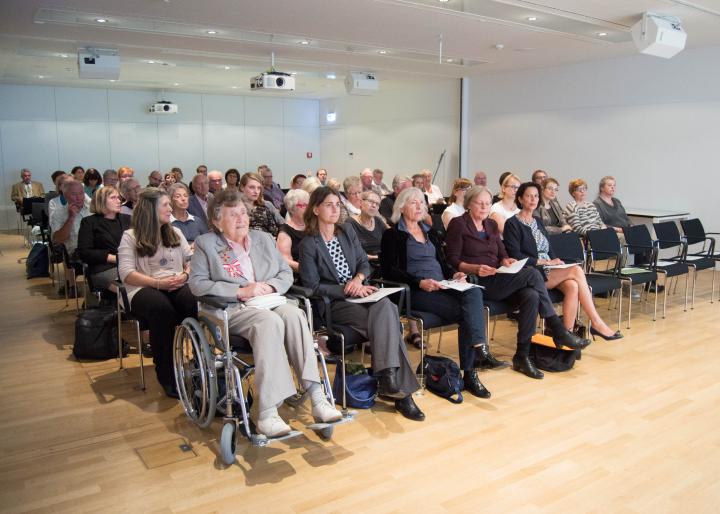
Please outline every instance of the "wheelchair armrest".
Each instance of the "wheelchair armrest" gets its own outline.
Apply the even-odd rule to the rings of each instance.
[[[197,301],[201,303],[205,304],[211,307],[219,309],[226,309],[229,305],[238,303],[237,298],[231,297],[224,297],[209,295],[197,297]]]
[[[286,296],[297,297],[301,297],[310,298],[313,292],[311,289],[296,285],[292,285],[288,291],[287,290]]]

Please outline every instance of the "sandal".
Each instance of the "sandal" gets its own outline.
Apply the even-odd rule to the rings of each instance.
[[[419,333],[415,333],[413,334],[409,334],[405,339],[406,344],[411,345],[418,349],[422,349],[422,338],[420,334]]]

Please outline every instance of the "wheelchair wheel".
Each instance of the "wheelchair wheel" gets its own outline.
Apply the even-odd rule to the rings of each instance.
[[[236,447],[236,424],[233,422],[228,422],[223,425],[220,441],[221,458],[226,465],[232,465],[236,459],[235,453]]]
[[[205,337],[203,328],[195,319],[187,318],[177,327],[174,342],[174,364],[177,389],[186,414],[195,423],[203,428],[209,426],[214,419],[217,397],[217,382],[214,357]]]

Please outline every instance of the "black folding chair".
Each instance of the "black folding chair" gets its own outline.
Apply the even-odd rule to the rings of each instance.
[[[719,232],[705,232],[702,222],[698,218],[687,220],[681,220],[681,224],[686,240],[688,247],[688,256],[700,256],[712,259],[716,262],[720,259],[720,252],[716,252],[716,238],[707,236],[720,236]],[[703,246],[699,251],[695,250],[691,251],[689,247],[701,243]],[[711,304],[713,300],[714,284],[713,280],[713,291],[711,291]]]
[[[614,229],[608,228],[600,230],[593,230],[586,233],[590,254],[590,269],[594,271],[594,263],[596,259],[610,259],[615,264],[606,270],[597,270],[596,273],[603,273],[619,279],[623,283],[628,284],[628,324],[626,328],[630,329],[632,305],[632,289],[634,285],[641,284],[646,285],[657,281],[657,272],[637,266],[623,266],[624,256],[620,242]],[[656,286],[654,293],[655,297],[653,321],[656,320],[657,311],[658,289]]]
[[[685,274],[685,306],[684,310],[687,311],[688,277],[689,273],[687,264],[681,262],[667,261],[663,261],[658,259],[659,252],[657,246],[651,237],[647,225],[641,224],[623,228],[623,232],[625,237],[627,250],[631,253],[650,252],[650,262],[639,266],[656,272],[664,276],[663,318],[666,318],[666,312],[667,292],[669,288],[669,283],[668,279]],[[657,282],[655,285],[656,291],[660,288]]]
[[[688,255],[688,242],[682,239],[677,224],[672,221],[667,222],[657,223],[653,224],[657,238],[657,244],[659,249],[677,249],[677,255],[669,258],[670,261],[684,263],[688,266],[693,269],[692,292],[692,299],[691,308],[694,309],[695,290],[696,286],[698,272],[709,269],[713,270],[711,293],[711,304],[714,299],[715,277],[716,273],[715,266],[715,260],[709,257],[701,255]]]
[[[569,232],[570,233],[550,234],[548,240],[555,254],[562,260],[567,263],[577,263],[583,267],[588,285],[593,295],[600,295],[610,293],[609,305],[616,291],[621,291],[618,295],[618,329],[620,328],[622,311],[622,283],[619,278],[606,274],[600,273],[588,272],[585,265],[586,261],[586,254],[582,241],[577,233]]]

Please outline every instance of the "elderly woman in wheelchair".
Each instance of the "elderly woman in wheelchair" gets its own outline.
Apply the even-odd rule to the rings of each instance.
[[[239,194],[232,191],[222,191],[214,197],[208,207],[208,220],[212,232],[199,236],[196,240],[189,281],[190,289],[197,297],[208,296],[235,298],[240,302],[227,305],[228,333],[247,339],[252,349],[255,366],[255,397],[258,403],[257,431],[270,438],[288,435],[292,430],[279,415],[277,408],[283,401],[297,393],[288,360],[312,404],[312,415],[317,423],[327,423],[340,420],[343,415],[327,400],[321,385],[313,339],[305,313],[293,304],[280,301],[267,303],[265,308],[251,306],[259,296],[268,300],[287,292],[293,282],[292,271],[276,247],[275,242],[269,234],[249,229],[249,216]]]

